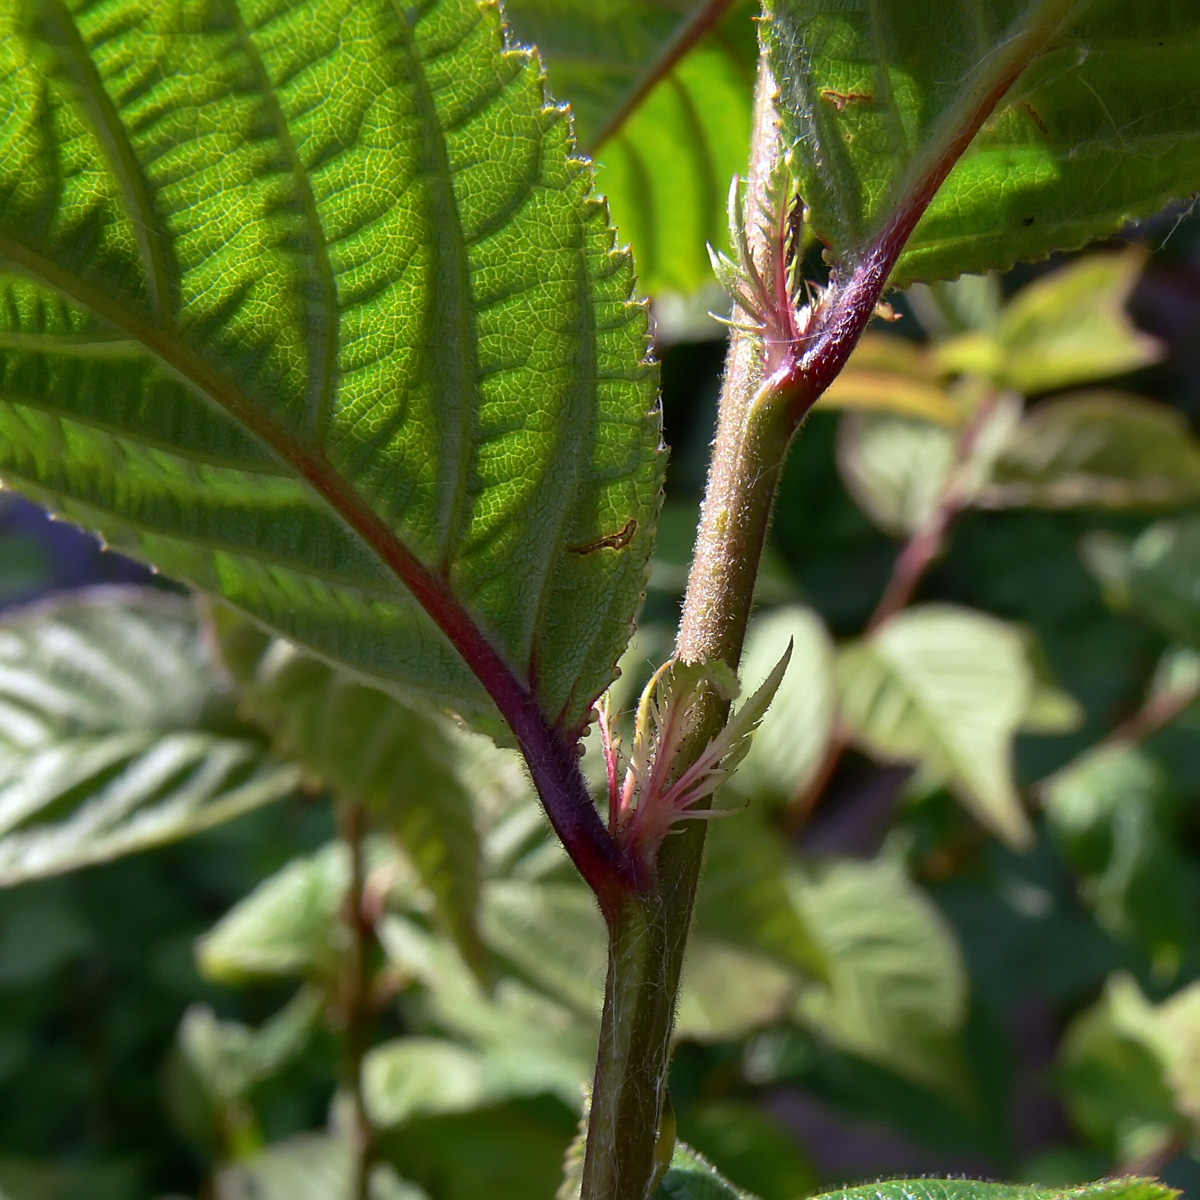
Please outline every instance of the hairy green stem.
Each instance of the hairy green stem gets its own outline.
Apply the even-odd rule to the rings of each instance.
[[[704,847],[705,821],[692,821],[664,842],[651,886],[628,896],[611,912],[608,975],[582,1189],[583,1200],[646,1200],[673,1142],[666,1091],[675,1008]],[[740,658],[756,575],[780,472],[795,425],[789,409],[763,392],[763,345],[760,337],[735,332],[731,343],[710,476],[676,651],[687,662],[724,662],[735,669]],[[746,226],[752,236],[752,250],[764,275],[773,252],[761,229],[765,186],[779,159],[779,138],[774,112],[774,84],[764,64],[760,69]],[[728,720],[728,702],[711,693],[704,700],[695,731],[677,759],[676,774],[688,767]]]

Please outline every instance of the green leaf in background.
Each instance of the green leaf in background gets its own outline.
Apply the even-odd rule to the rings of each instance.
[[[854,738],[866,751],[889,759],[918,762],[936,778],[944,781],[976,818],[1013,847],[1026,847],[1033,835],[1013,778],[1013,739],[1025,723],[1035,692],[1036,673],[1028,634],[1017,627],[984,614],[947,605],[926,605],[902,612],[865,639],[846,646],[839,657],[838,672],[842,717]]]
[[[644,586],[662,473],[654,371],[646,362],[646,313],[632,301],[632,272],[572,144],[566,110],[547,106],[536,61],[506,47],[497,5],[438,0],[408,11],[383,0],[322,0],[261,8],[242,1],[213,10],[115,0],[70,9],[64,0],[26,6],[0,6],[0,381],[0,477],[170,574],[217,593],[288,637],[380,684],[419,689],[464,712],[493,714],[479,683],[428,615],[492,645],[553,720],[574,731],[611,678]]]
[[[1146,254],[1138,248],[1119,254],[1108,253],[1083,256],[1048,274],[1021,290],[988,330],[967,333],[939,344],[935,358],[944,371],[982,375],[999,387],[1012,389],[1028,395],[1071,387],[1121,375],[1158,361],[1163,353],[1159,343],[1132,324],[1125,307],[1146,263]]]
[[[942,423],[887,413],[849,412],[839,421],[837,459],[840,476],[854,500],[877,526],[896,537],[908,537],[927,524],[941,501],[957,458],[955,431]]]
[[[339,918],[351,881],[350,850],[343,842],[334,842],[312,856],[298,858],[263,882],[227,913],[197,945],[197,957],[203,973],[211,979],[232,982],[281,976],[327,981],[335,977],[350,940],[349,930]],[[381,898],[418,903],[419,886],[411,866],[383,838],[367,842],[367,883]]]
[[[697,20],[707,21],[712,4],[697,0],[561,0],[510,0],[505,9],[517,35],[536,44],[546,58],[551,88],[557,97],[572,104],[581,147],[597,160],[597,187],[607,195],[621,239],[633,243],[641,287],[652,296],[664,292],[689,293],[713,281],[705,243],[723,246],[728,242],[726,206],[730,177],[746,170],[757,47],[750,0],[733,0],[729,13],[664,75],[662,70]]]
[[[349,1200],[353,1157],[349,1140],[332,1135],[310,1134],[275,1144],[250,1158],[221,1170],[215,1180],[215,1200]],[[391,1167],[382,1164],[373,1169],[369,1185],[369,1200],[428,1200],[426,1193],[416,1186],[402,1181]]]
[[[750,628],[740,671],[748,692],[753,692],[792,643],[791,660],[772,704],[762,720],[747,753],[730,782],[731,788],[756,801],[783,804],[806,787],[819,771],[833,730],[836,702],[834,679],[834,643],[817,611],[801,606],[786,606],[759,617]]]
[[[1151,526],[1131,542],[1111,534],[1093,534],[1084,541],[1084,556],[1088,566],[1101,582],[1112,601],[1122,607],[1130,607],[1165,633],[1190,647],[1200,649],[1200,517],[1194,516],[1177,521],[1161,521]]]
[[[420,987],[405,999],[404,1010],[417,1030],[452,1037],[483,1057],[487,1090],[503,1096],[528,1096],[551,1092],[567,1105],[578,1105],[581,1086],[591,1076],[596,1042],[596,1014],[586,1019],[562,1002],[513,974],[501,974],[488,991],[449,941],[437,938],[407,916],[386,917],[377,930],[385,953],[400,978]]]
[[[365,1105],[373,1125],[381,1129],[398,1125],[418,1114],[467,1111],[480,1106],[489,1092],[485,1059],[469,1049],[448,1040],[408,1035],[376,1046],[364,1058],[362,1079]]]
[[[786,1129],[757,1103],[732,1099],[698,1102],[679,1114],[679,1132],[686,1144],[710,1161],[726,1175],[737,1179],[762,1200],[800,1200],[816,1191],[817,1178],[813,1167],[798,1145],[794,1134]]]
[[[828,982],[811,981],[800,993],[795,1015],[842,1049],[898,1072],[901,1076],[961,1096],[965,1087],[959,1039],[965,1021],[968,985],[965,965],[951,929],[934,904],[912,883],[900,865],[885,858],[872,862],[830,861],[793,873],[792,897],[827,959]]]
[[[1015,81],[932,202],[896,266],[894,285],[1004,267],[1085,244],[1200,188],[1200,99],[1194,66],[1200,45],[1200,14],[1191,0],[1165,0],[1149,9],[1119,0],[932,0],[922,4],[893,0],[863,8],[827,0],[768,0],[766,41],[782,96],[783,119],[815,230],[838,263],[850,269],[902,205],[910,204],[987,96]]]
[[[301,779],[296,768],[273,758],[259,733],[235,720],[232,697],[191,600],[152,591],[111,589],[17,613],[0,623],[0,886],[58,873],[173,841],[223,822],[295,791]]]
[[[1179,967],[1191,926],[1187,863],[1179,848],[1174,805],[1165,771],[1143,749],[1123,743],[1099,746],[1054,775],[1040,790],[1049,825],[1081,879],[1081,893],[1094,909],[1099,924],[1117,937],[1132,939],[1147,949],[1160,977],[1171,978]]]
[[[1156,1180],[1133,1178],[1117,1178],[1084,1185],[1051,1189],[1028,1185],[987,1183],[964,1179],[913,1179],[882,1182],[820,1194],[819,1200],[1173,1200],[1179,1193]]]
[[[238,1157],[261,1148],[261,1134],[248,1096],[255,1086],[274,1075],[304,1052],[325,1016],[325,998],[319,989],[305,986],[282,1009],[256,1030],[238,1022],[220,1020],[207,1005],[194,1005],[185,1013],[178,1032],[177,1051],[168,1068],[166,1093],[175,1123],[201,1152],[219,1158]]]
[[[1197,1049],[1200,1045],[1200,1007],[1195,987],[1188,988],[1157,1007],[1149,1003],[1132,977],[1121,973],[1111,977],[1100,1000],[1073,1020],[1062,1043],[1058,1071],[1061,1090],[1073,1121],[1089,1137],[1125,1163],[1158,1154],[1200,1119],[1200,1093],[1197,1089],[1195,1072]]]
[[[946,390],[936,358],[927,350],[897,336],[867,333],[859,342],[846,365],[817,403],[826,408],[886,413],[901,417],[918,418],[950,426],[961,424],[963,409]]]
[[[558,1101],[531,1100],[484,1108],[468,1113],[418,1117],[381,1137],[383,1155],[406,1177],[415,1181],[437,1200],[531,1200],[552,1197],[560,1181],[564,1154],[573,1134],[574,1118]]]
[[[768,827],[754,811],[716,824],[710,834],[706,852],[706,865],[697,899],[696,937],[754,950],[804,978],[828,979],[826,952],[804,914],[797,908],[792,882],[793,857],[784,839]]]
[[[443,717],[418,711],[380,690],[366,685],[243,621],[223,624],[222,652],[239,685],[239,699],[245,711],[271,732],[280,755],[301,764],[318,783],[329,788],[338,802],[362,805],[369,811],[373,825],[395,834],[437,902],[438,912],[470,961],[482,966],[483,956],[477,929],[481,863],[471,795],[456,768],[461,735]]]
[[[977,501],[981,507],[1098,508],[1146,508],[1179,506],[1200,501],[1200,441],[1195,438],[1184,413],[1133,395],[1108,391],[1088,391],[1040,403],[1025,416],[1000,454]]]

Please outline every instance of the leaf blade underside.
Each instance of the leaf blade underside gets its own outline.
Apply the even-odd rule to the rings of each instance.
[[[106,588],[16,613],[0,624],[0,888],[54,875],[190,836],[297,791],[302,781],[297,767],[272,756],[260,732],[234,719],[234,699],[210,648],[193,603],[185,598],[138,589]]]
[[[495,673],[508,670],[552,722],[575,731],[611,677],[645,581],[661,471],[653,370],[645,364],[645,317],[584,165],[574,157],[565,112],[546,105],[535,59],[505,47],[497,8],[470,0],[435,0],[405,9],[381,2],[263,0],[197,12],[178,2],[111,0],[76,8],[0,3],[0,93],[6,118],[0,147],[0,476],[171,574],[223,595],[248,614],[375,683],[423,693],[486,721],[491,705],[458,653],[472,638]]]

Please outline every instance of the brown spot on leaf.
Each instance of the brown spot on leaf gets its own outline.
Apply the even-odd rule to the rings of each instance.
[[[638,523],[635,518],[631,518],[619,532],[603,536],[590,543],[580,546],[567,547],[570,553],[580,555],[587,555],[602,549],[621,550],[630,543],[638,528]]]
[[[868,93],[850,92],[842,92],[829,88],[825,88],[820,91],[821,98],[835,107],[839,112],[844,111],[847,106],[853,103],[873,101],[873,95]]]
[[[1049,136],[1049,129],[1044,120],[1035,108],[1027,102],[1023,101],[1019,103],[1019,108],[1029,117],[1044,136]]]

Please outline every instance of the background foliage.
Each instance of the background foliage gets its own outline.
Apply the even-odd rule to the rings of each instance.
[[[881,1175],[959,1172],[1057,1186],[1131,1169],[1198,1187],[1200,912],[1200,701],[1200,367],[1190,333],[1200,316],[1200,226],[1177,209],[1082,257],[907,292],[898,326],[873,332],[808,424],[787,469],[743,674],[755,684],[794,638],[793,668],[725,802],[746,811],[715,824],[682,1007],[672,1089],[681,1137],[761,1200],[783,1200]],[[0,512],[0,588],[0,898],[0,1191],[13,1200],[330,1196],[349,1170],[346,1099],[335,1084],[356,1007],[371,1013],[364,1095],[385,1151],[373,1194],[406,1200],[551,1196],[559,1186],[593,1053],[603,945],[594,904],[549,836],[515,757],[217,614],[7,494]],[[692,251],[721,228],[722,194],[748,127],[747,62],[737,7],[618,132],[605,132],[638,73],[677,33],[684,5],[597,4],[597,28],[531,0],[510,5],[518,30],[544,45],[552,86],[578,100],[578,121],[655,300],[671,467],[649,596],[615,696],[624,708],[670,645],[701,493],[722,349],[691,292],[703,277]],[[352,995],[353,938],[343,902],[356,866],[335,825],[333,795],[370,819],[362,864],[374,932],[366,997]],[[703,1163],[681,1151],[664,1195],[728,1196]],[[67,868],[198,831],[193,838],[60,877]]]

